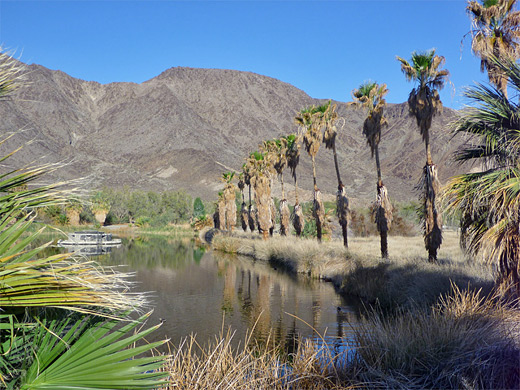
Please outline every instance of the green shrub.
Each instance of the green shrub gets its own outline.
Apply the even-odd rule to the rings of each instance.
[[[206,215],[206,213],[204,205],[200,197],[197,197],[194,202],[193,209],[193,217],[196,219]]]

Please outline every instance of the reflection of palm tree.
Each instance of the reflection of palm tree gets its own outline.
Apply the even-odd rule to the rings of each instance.
[[[255,330],[260,339],[263,339],[268,334],[270,330],[271,317],[270,296],[269,297],[271,280],[268,275],[257,276],[257,287],[256,296],[254,300],[254,309],[253,311],[254,319],[258,321]]]
[[[312,325],[315,332],[317,332],[317,331],[321,324],[321,315],[322,310],[320,297],[318,293],[314,292],[313,291],[312,300]]]
[[[222,310],[226,313],[231,313],[233,310],[235,294],[236,274],[236,268],[230,263],[228,262],[225,264],[224,277],[223,300],[222,305]]]

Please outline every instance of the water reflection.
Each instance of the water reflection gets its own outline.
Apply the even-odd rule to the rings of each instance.
[[[85,256],[98,256],[106,254],[112,252],[113,248],[117,248],[121,247],[121,244],[115,245],[65,245],[58,242],[58,247],[65,248],[67,252]]]
[[[226,330],[229,325],[235,332],[235,342],[243,341],[249,329],[255,342],[264,343],[271,339],[282,344],[288,352],[295,351],[297,335],[319,339],[324,335],[327,342],[340,348],[358,321],[357,311],[335,293],[331,284],[308,279],[301,279],[279,272],[262,262],[254,262],[249,258],[221,254],[195,247],[191,242],[152,236],[123,239],[123,245],[97,258],[100,263],[108,265],[124,265],[123,271],[134,272],[138,291],[152,291],[154,311],[150,324],[165,320],[159,331],[153,334],[151,341],[167,336],[176,344],[183,338],[193,333],[197,334],[197,339],[201,344],[214,339],[222,329]]]

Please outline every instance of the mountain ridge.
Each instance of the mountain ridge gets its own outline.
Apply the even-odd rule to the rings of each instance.
[[[239,171],[245,158],[261,141],[297,131],[292,119],[300,109],[327,101],[312,98],[303,91],[285,82],[255,73],[230,70],[173,67],[142,83],[119,82],[104,84],[72,77],[63,72],[33,64],[27,66],[26,77],[29,84],[0,105],[0,132],[24,129],[14,140],[9,140],[8,147],[32,140],[22,154],[15,155],[12,163],[25,165],[32,161],[71,161],[57,174],[60,179],[90,176],[93,187],[107,186],[159,190],[185,190],[210,201],[221,186],[219,179],[222,172],[231,168]],[[424,164],[424,147],[414,120],[409,114],[406,103],[388,105],[385,112],[390,124],[383,131],[380,146],[383,177],[392,199],[402,200],[416,199],[414,189]],[[342,118],[337,143],[341,176],[353,201],[366,202],[375,198],[375,165],[362,132],[365,111],[353,109],[343,102],[336,102]],[[446,125],[455,118],[456,112],[446,107],[443,113],[434,118],[431,133],[434,162],[439,166],[441,181],[462,169],[447,160],[462,142],[452,139]],[[321,147],[317,159],[318,185],[331,200],[337,186],[331,151]],[[311,198],[312,174],[310,159],[302,148],[298,173],[299,183],[306,192],[302,196],[305,201]],[[292,181],[287,174],[285,179],[290,191]]]

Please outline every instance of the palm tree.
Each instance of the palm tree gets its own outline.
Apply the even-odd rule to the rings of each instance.
[[[224,225],[226,230],[231,234],[236,224],[236,204],[235,200],[236,198],[235,187],[232,181],[236,172],[224,172],[222,178],[225,184],[225,187],[222,195],[224,211],[223,215],[224,217]],[[219,211],[221,206],[219,205]]]
[[[240,214],[240,220],[243,231],[245,232],[247,231],[248,219],[248,212],[245,201],[244,192],[245,185],[244,176],[244,171],[239,174],[238,188],[240,189],[242,198]]]
[[[348,199],[346,195],[346,191],[341,179],[339,170],[339,166],[336,149],[336,143],[337,129],[334,123],[338,120],[338,115],[336,111],[336,104],[332,105],[330,100],[329,104],[324,116],[325,129],[323,137],[323,141],[327,149],[332,149],[338,183],[338,188],[336,196],[336,212],[342,231],[344,246],[348,248],[348,225],[349,203]]]
[[[466,10],[472,20],[472,26],[470,32],[472,39],[472,52],[481,59],[481,71],[483,72],[487,70],[489,81],[507,96],[507,76],[494,62],[490,60],[491,56],[500,60],[507,59],[515,60],[519,58],[520,54],[518,45],[520,40],[520,11],[512,11],[517,0],[486,0],[482,1],[469,1]]]
[[[249,156],[248,163],[252,168],[253,175],[251,179],[255,192],[255,200],[257,211],[257,220],[258,228],[264,239],[268,239],[269,232],[272,227],[271,202],[271,169],[267,154],[257,151],[256,151]]]
[[[480,172],[463,174],[453,178],[448,182],[444,195],[449,211],[461,212],[461,244],[469,251],[494,266],[497,274],[497,284],[520,297],[520,141],[520,104],[507,98],[500,87],[478,85],[465,91],[465,96],[473,102],[473,106],[464,110],[453,126],[456,133],[472,136],[472,144],[464,147],[456,154],[456,159],[461,162],[471,161],[479,163],[482,168]],[[510,85],[516,92],[520,92],[520,66],[511,60],[497,59],[492,57],[488,59],[510,80]]]
[[[252,185],[251,181],[252,175],[252,167],[247,162],[243,164],[242,168],[244,176],[244,182],[248,187],[248,200],[247,219],[247,223],[249,227],[252,233],[255,229],[254,211],[252,208],[252,200],[251,193]]]
[[[289,134],[288,136],[284,137],[287,143],[287,149],[286,153],[287,163],[288,166],[291,170],[291,174],[294,180],[295,192],[295,204],[291,218],[296,235],[300,238],[304,225],[304,218],[302,209],[299,203],[296,169],[299,163],[300,149],[300,135],[294,134]]]
[[[287,200],[285,194],[284,187],[283,172],[287,164],[287,139],[283,137],[274,141],[277,148],[275,151],[275,160],[273,166],[277,174],[281,184],[281,189],[282,197],[280,201],[279,207],[280,223],[280,234],[285,237],[289,231],[289,225],[290,213]]]
[[[324,208],[321,196],[321,191],[317,188],[316,169],[315,159],[320,147],[323,138],[322,131],[324,124],[324,114],[328,108],[328,104],[316,107],[312,106],[299,112],[295,118],[295,123],[303,130],[304,134],[303,139],[305,148],[312,160],[314,189],[313,206],[313,216],[316,222],[317,238],[321,243],[322,235],[322,228],[324,221]]]
[[[449,75],[447,70],[440,69],[445,61],[444,57],[435,55],[435,49],[422,53],[412,52],[411,64],[402,58],[396,57],[401,64],[401,69],[408,81],[413,81],[418,83],[417,87],[411,90],[408,101],[410,113],[415,117],[426,148],[426,164],[423,169],[423,175],[421,180],[423,224],[425,247],[429,254],[429,262],[437,262],[437,252],[442,242],[442,216],[438,204],[438,195],[440,184],[438,179],[436,166],[432,162],[429,131],[433,118],[437,113],[442,111],[442,104],[438,91],[443,88]]]
[[[367,109],[367,116],[363,125],[363,133],[367,139],[367,144],[370,146],[372,158],[375,156],[377,173],[377,195],[374,210],[376,224],[381,240],[381,254],[383,258],[388,259],[388,251],[387,236],[393,219],[392,210],[393,208],[388,197],[388,192],[382,181],[381,167],[378,148],[381,137],[381,131],[383,127],[388,126],[388,122],[384,115],[384,108],[386,104],[384,97],[388,92],[386,84],[379,85],[374,82],[365,82],[357,89],[353,91],[354,100],[353,104],[359,107],[363,107]]]

